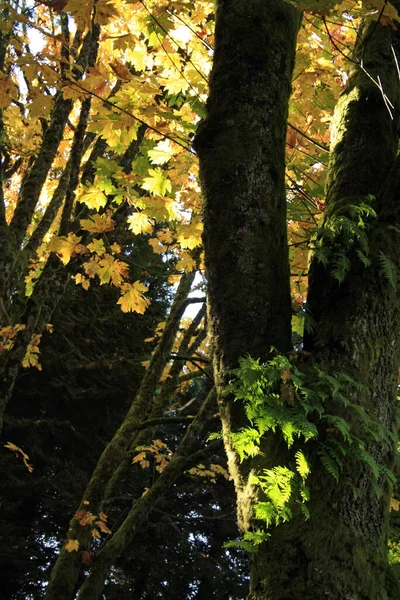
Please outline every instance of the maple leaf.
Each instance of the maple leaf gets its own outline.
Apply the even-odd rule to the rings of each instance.
[[[90,281],[85,277],[82,274],[78,273],[73,278],[75,281],[77,285],[81,285],[83,289],[88,290],[90,286]]]
[[[87,525],[92,525],[96,518],[95,514],[94,516],[90,511],[83,510],[79,510],[74,516],[75,519],[79,521],[79,524],[83,527]]]
[[[92,215],[87,219],[80,219],[80,225],[83,230],[94,233],[100,233],[113,231],[115,228],[115,221],[111,218],[109,214],[99,214],[97,213]]]
[[[134,79],[134,77],[130,72],[128,67],[116,59],[114,61],[110,63],[110,66],[114,73],[116,74],[118,78],[125,81],[129,81],[133,79]]]
[[[132,464],[139,463],[142,468],[143,469],[147,468],[150,466],[150,462],[146,459],[146,452],[142,451],[133,458],[132,460]]]
[[[99,256],[102,256],[106,251],[104,244],[104,241],[101,239],[93,239],[92,241],[87,247],[91,252],[95,253]]]
[[[127,222],[129,223],[129,229],[136,235],[144,233],[151,233],[153,229],[153,224],[151,220],[146,213],[142,212],[136,212],[127,218]]]
[[[90,278],[94,278],[99,272],[100,267],[99,264],[99,258],[95,255],[96,256],[92,256],[90,260],[84,263],[83,264],[83,268],[85,272],[89,277]]]
[[[166,251],[167,247],[162,244],[161,243],[158,238],[152,238],[148,240],[148,242],[152,248],[154,253],[158,254],[162,254]]]
[[[142,294],[148,290],[148,288],[138,280],[132,284],[125,283],[121,288],[122,294],[117,304],[121,305],[121,310],[124,312],[136,312],[140,314],[144,313],[150,303],[149,299]]]
[[[171,143],[169,139],[166,139],[159,142],[156,147],[148,151],[148,155],[150,160],[153,164],[164,164],[168,162],[171,158],[173,156],[173,152]]]
[[[121,246],[119,244],[115,243],[113,243],[110,247],[111,250],[113,254],[119,254],[121,251]]]
[[[3,108],[11,104],[12,100],[18,98],[18,89],[16,85],[11,78],[1,71],[0,72],[0,108]]]
[[[113,1],[111,0],[97,0],[96,5],[95,22],[101,25],[107,25],[112,17],[118,17],[119,14]]]
[[[187,249],[193,249],[198,246],[202,244],[201,235],[203,226],[200,217],[195,217],[187,224],[181,225],[178,233],[177,240],[182,248]]]
[[[101,532],[107,534],[111,534],[112,532],[109,528],[103,521],[99,520],[95,522],[95,524]]]
[[[164,196],[167,192],[171,192],[172,188],[171,182],[166,175],[161,169],[157,168],[155,169],[149,169],[148,174],[151,176],[144,178],[144,182],[141,187],[146,190],[153,194],[158,195]]]
[[[33,334],[29,343],[26,349],[26,353],[22,362],[22,367],[27,368],[33,366],[37,368],[40,372],[43,369],[39,362],[38,357],[40,351],[39,346],[41,338],[41,334]]]
[[[64,9],[65,12],[70,12],[79,28],[83,30],[87,29],[90,23],[93,6],[93,2],[91,1],[81,2],[81,0],[69,0]]]
[[[194,260],[189,252],[185,250],[185,251],[181,252],[176,267],[179,270],[183,270],[187,273],[192,272],[196,267],[196,261]]]
[[[68,539],[65,546],[65,550],[70,553],[74,551],[78,551],[80,545],[78,540],[74,539]]]
[[[128,276],[128,264],[113,258],[113,256],[106,254],[99,263],[99,269],[97,273],[100,279],[100,284],[109,283],[111,279],[111,281],[114,286],[119,287],[123,281],[124,278]]]
[[[106,205],[107,199],[106,195],[100,190],[96,186],[90,185],[86,187],[82,185],[81,192],[78,196],[78,201],[84,203],[89,208],[98,210]]]
[[[68,264],[71,258],[75,255],[86,251],[86,247],[80,244],[81,238],[72,233],[69,233],[68,236],[53,236],[50,242],[48,247],[50,251],[55,251],[64,265]]]

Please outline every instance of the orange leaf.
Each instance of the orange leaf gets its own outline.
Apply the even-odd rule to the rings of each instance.
[[[66,544],[65,546],[65,550],[70,553],[74,551],[78,551],[79,547],[79,540],[69,539]]]

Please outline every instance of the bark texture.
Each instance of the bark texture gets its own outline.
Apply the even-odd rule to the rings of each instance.
[[[250,481],[252,466],[248,461],[241,464],[231,445],[230,433],[247,424],[243,408],[223,393],[228,370],[236,366],[239,358],[247,353],[265,360],[273,347],[287,353],[291,348],[291,316],[284,174],[286,125],[297,34],[300,24],[300,13],[285,1],[267,0],[251,0],[244,4],[238,0],[221,0],[217,10],[215,51],[206,118],[199,128],[195,144],[200,160],[201,179],[204,198],[204,243],[209,295],[209,322],[213,345],[214,370],[229,466],[236,488],[239,526],[243,533],[250,529],[255,491]]]
[[[356,52],[360,62],[352,68],[348,87],[338,102],[333,123],[330,165],[324,226],[328,228],[332,219],[351,214],[351,206],[377,198],[372,204],[378,214],[370,221],[368,232],[370,266],[364,266],[354,246],[348,248],[349,270],[341,284],[332,275],[333,263],[325,267],[314,257],[310,269],[308,305],[316,322],[314,333],[306,338],[306,347],[327,372],[344,372],[365,386],[365,391],[352,394],[350,400],[364,408],[372,422],[395,431],[397,375],[400,357],[399,334],[399,302],[397,292],[382,268],[382,251],[398,270],[396,233],[389,227],[399,221],[394,210],[393,181],[396,177],[396,156],[398,141],[399,84],[391,47],[396,40],[392,31],[375,23],[365,23],[361,29]],[[380,497],[374,489],[368,466],[348,455],[338,484],[330,477],[316,457],[317,446],[310,446],[314,452],[311,480],[310,521],[297,519],[280,527],[274,532],[268,548],[253,559],[259,576],[253,581],[253,598],[359,600],[384,600],[397,597],[388,591],[386,562],[387,520],[390,488],[382,477],[379,481],[384,491]],[[395,448],[382,440],[374,441],[371,436],[365,440],[367,450],[376,461],[390,468],[394,463]],[[361,426],[354,411],[332,404],[330,411],[346,419],[355,430]],[[387,97],[394,106],[394,111],[388,110]],[[336,433],[325,431],[325,438]],[[382,90],[376,83],[380,77]]]
[[[266,448],[265,458],[239,464],[228,435],[246,423],[240,408],[222,393],[227,369],[236,366],[239,356],[267,357],[271,344],[284,353],[290,349],[289,278],[287,268],[284,184],[284,139],[290,80],[299,15],[285,2],[249,2],[245,6],[235,1],[218,4],[215,57],[206,122],[200,128],[196,146],[199,154],[205,206],[205,227],[204,240],[209,288],[209,317],[214,346],[214,365],[229,464],[236,486],[239,525],[244,533],[252,527],[256,494],[248,481],[253,467],[266,468],[284,458],[284,453],[277,458]],[[399,333],[399,303],[393,280],[383,266],[386,257],[398,269],[397,232],[388,226],[398,223],[395,192],[399,178],[395,162],[398,143],[399,82],[391,47],[397,45],[397,33],[376,23],[365,23],[361,30],[349,84],[338,103],[333,128],[326,214],[323,226],[329,228],[331,220],[343,214],[351,218],[351,206],[372,202],[378,216],[367,219],[369,267],[361,261],[354,242],[346,249],[343,238],[338,240],[350,264],[342,284],[333,275],[334,263],[325,267],[314,258],[310,268],[309,306],[316,323],[314,333],[305,340],[307,349],[313,351],[313,359],[328,373],[343,372],[365,386],[364,391],[349,392],[349,400],[365,409],[371,423],[395,430],[397,372],[400,358]],[[388,600],[386,577],[386,528],[390,488],[383,477],[378,480],[384,494],[377,496],[368,466],[350,454],[345,459],[338,484],[327,472],[318,458],[318,445],[335,433],[328,429],[306,447],[312,468],[309,522],[299,515],[273,530],[270,540],[251,556],[251,600]],[[376,461],[390,468],[394,460],[394,446],[371,436],[365,438],[365,448]],[[328,401],[327,411],[342,417],[363,437],[357,412]],[[327,249],[335,259],[335,247]]]

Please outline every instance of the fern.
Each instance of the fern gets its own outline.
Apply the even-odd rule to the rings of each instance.
[[[379,258],[382,270],[385,277],[392,287],[396,290],[397,286],[397,270],[395,265],[387,255],[385,255],[380,249],[379,254]]]
[[[322,446],[317,452],[320,458],[321,463],[329,474],[337,481],[339,481],[339,476],[342,466],[341,461],[338,462],[337,458],[331,456],[332,452],[332,449],[325,445]]]
[[[348,272],[350,268],[350,261],[343,251],[335,255],[333,262],[333,267],[331,271],[331,275],[341,283],[344,281],[345,277]]]
[[[296,469],[300,475],[303,480],[305,480],[306,479],[310,472],[310,467],[306,458],[304,454],[301,450],[298,450],[295,454],[296,465]]]

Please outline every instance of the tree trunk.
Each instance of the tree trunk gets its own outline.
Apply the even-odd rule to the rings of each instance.
[[[231,434],[247,424],[242,405],[223,392],[228,368],[236,367],[240,356],[266,359],[272,345],[282,354],[290,350],[290,312],[284,188],[284,145],[286,115],[299,14],[285,2],[252,2],[244,4],[220,1],[217,16],[215,57],[211,80],[207,120],[201,125],[196,143],[200,161],[205,207],[204,241],[209,289],[209,319],[214,349],[214,363],[227,455],[236,490],[239,527],[244,534],[257,526],[253,507],[260,497],[251,482],[252,471],[284,463],[286,450],[273,453],[267,447],[264,456],[240,462],[232,445]],[[375,23],[362,25],[348,87],[339,101],[334,120],[325,218],[315,243],[316,253],[310,268],[308,306],[317,327],[305,340],[307,350],[313,350],[312,362],[328,374],[344,373],[364,386],[350,389],[347,398],[358,410],[328,398],[323,410],[345,420],[372,462],[390,468],[394,461],[394,445],[387,436],[395,427],[397,373],[399,362],[399,303],[396,291],[398,233],[393,227],[399,220],[393,194],[399,179],[395,165],[398,137],[399,84],[391,44],[396,45],[396,32]],[[271,538],[250,555],[251,579],[250,600],[386,600],[386,531],[390,486],[384,476],[373,477],[356,444],[339,466],[340,474],[337,482],[320,462],[321,448],[340,433],[333,427],[320,427],[318,438],[304,445],[310,464],[310,520],[293,510],[293,519],[270,530]],[[340,217],[356,225],[361,204],[371,214],[362,221],[365,235],[344,235],[342,226],[326,240]],[[328,260],[319,263],[321,248]],[[359,418],[363,408],[367,424]]]
[[[223,393],[227,370],[237,365],[239,357],[249,353],[256,357],[267,358],[272,346],[285,353],[291,349],[291,315],[284,176],[286,123],[297,34],[300,23],[300,13],[284,1],[268,0],[252,0],[244,4],[236,0],[219,2],[216,20],[216,42],[206,120],[200,125],[195,144],[200,160],[201,179],[204,198],[204,246],[208,281],[209,321],[213,344],[214,370],[229,466],[237,494],[239,526],[244,533],[249,528],[252,506],[248,499],[253,495],[248,465],[240,465],[237,454],[232,449],[229,434],[247,423],[242,408]]]

